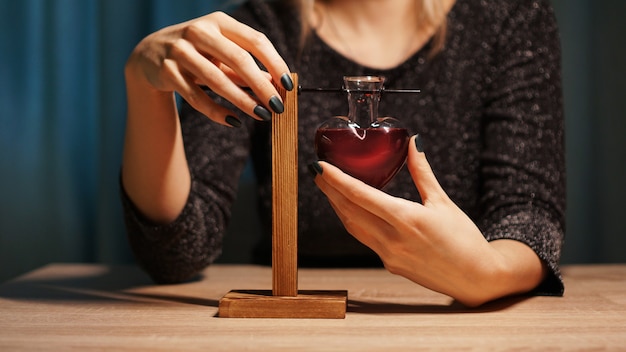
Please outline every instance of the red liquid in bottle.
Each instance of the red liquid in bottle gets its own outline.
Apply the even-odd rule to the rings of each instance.
[[[316,151],[319,159],[330,163],[336,166],[346,173],[376,188],[382,188],[391,180],[404,164],[407,155],[409,138],[407,130],[402,128],[321,128],[316,131],[315,141]]]

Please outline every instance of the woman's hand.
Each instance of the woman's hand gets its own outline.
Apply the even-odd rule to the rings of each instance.
[[[536,254],[525,244],[510,240],[500,240],[489,243],[469,217],[451,201],[437,181],[421,148],[421,140],[417,135],[409,145],[408,168],[423,200],[422,204],[391,196],[367,185],[349,176],[330,164],[322,162],[316,165],[318,175],[314,181],[325,194],[349,233],[376,252],[390,272],[400,275],[428,288],[448,295],[468,306],[476,306],[493,299],[511,294],[529,291],[541,282],[544,275],[543,264]]]
[[[271,120],[271,110],[281,114],[284,106],[271,80],[280,81],[285,89],[293,90],[293,84],[286,64],[269,41],[264,35],[219,11],[190,21],[164,28],[144,38],[136,47],[126,63],[125,72],[128,108],[123,160],[122,177],[124,188],[132,201],[147,218],[159,223],[169,223],[179,215],[187,201],[191,185],[191,179],[185,153],[181,127],[173,92],[177,92],[192,106],[215,122],[239,128],[241,122],[234,113],[213,101],[199,85],[205,85],[249,115],[262,120]],[[268,72],[262,71],[254,60],[253,55],[267,68]],[[248,87],[253,91],[254,97],[243,90],[243,86]]]
[[[288,67],[265,35],[239,22],[222,12],[215,12],[199,18],[165,28],[148,36],[138,44],[128,60],[126,70],[127,81],[132,80],[144,89],[162,92],[177,92],[196,109],[218,123],[232,125],[234,114],[216,103],[205,94],[199,85],[205,85],[249,115],[267,121],[271,118],[270,108],[279,114],[283,111],[282,101],[271,80],[281,82],[285,89],[293,89]],[[261,70],[255,61],[253,55],[268,69],[269,73]],[[240,88],[250,87],[257,99]]]

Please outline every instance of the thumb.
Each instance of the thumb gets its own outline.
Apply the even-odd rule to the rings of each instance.
[[[411,140],[409,144],[409,148],[407,160],[407,166],[409,171],[421,197],[423,202],[429,201],[431,202],[448,198],[437,180],[423,151],[422,139],[420,135],[416,134]]]

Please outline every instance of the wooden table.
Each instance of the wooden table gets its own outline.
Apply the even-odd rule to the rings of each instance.
[[[471,350],[626,349],[626,265],[567,266],[563,268],[566,285],[565,297],[510,298],[490,303],[478,309],[465,309],[444,296],[430,291],[381,269],[299,269],[299,289],[348,289],[349,310],[345,319],[230,319],[216,317],[218,300],[231,289],[271,289],[271,269],[267,267],[218,265],[208,268],[201,280],[178,285],[155,286],[136,267],[74,264],[51,264],[0,286],[0,351],[29,350],[167,350],[241,351],[246,350],[326,350],[343,351],[427,349]]]

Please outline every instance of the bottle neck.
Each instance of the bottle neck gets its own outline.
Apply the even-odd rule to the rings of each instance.
[[[378,107],[380,99],[380,92],[376,91],[363,91],[355,90],[348,92],[348,98],[349,108],[348,117],[351,123],[357,124],[360,128],[366,128],[378,120]]]
[[[348,101],[349,107],[348,118],[350,123],[358,125],[358,127],[365,128],[369,127],[378,120],[378,106],[385,78],[381,76],[344,76],[344,87],[348,94]]]

